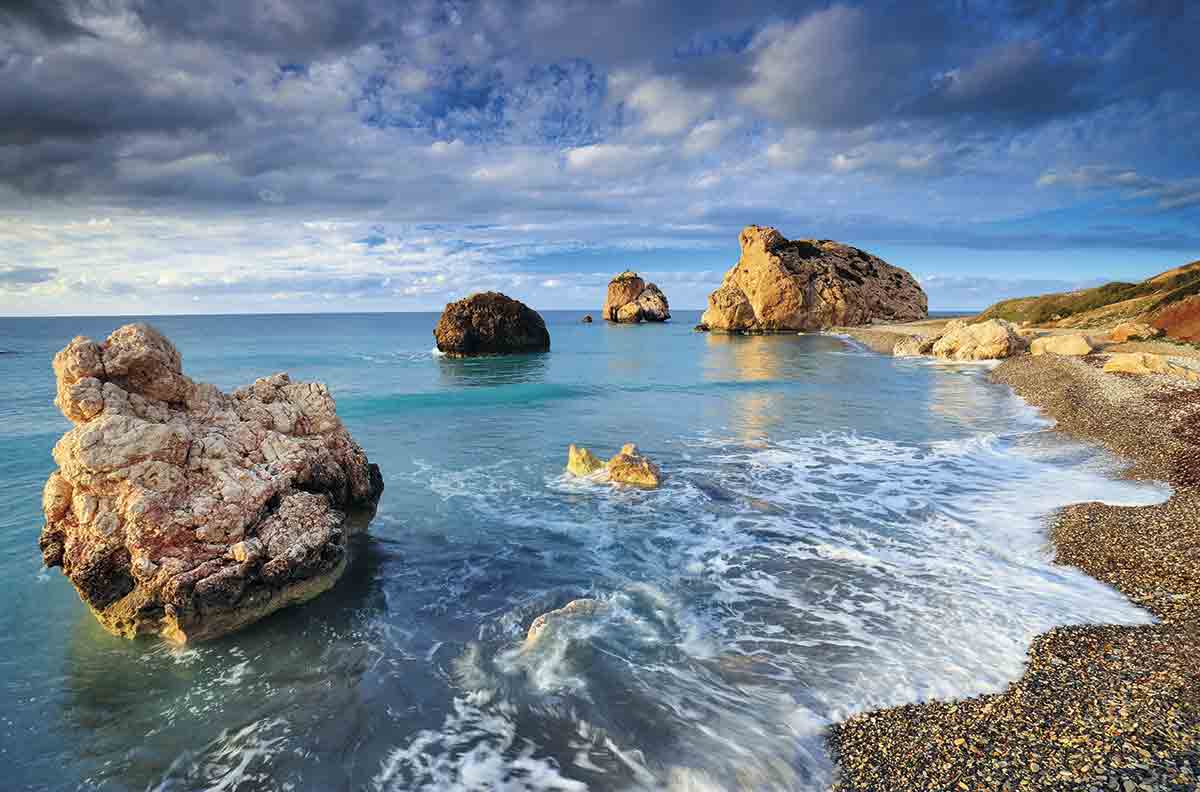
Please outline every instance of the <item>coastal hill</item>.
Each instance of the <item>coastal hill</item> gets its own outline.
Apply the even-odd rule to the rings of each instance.
[[[1028,322],[1036,326],[1068,328],[1090,328],[1133,320],[1152,325],[1175,339],[1195,342],[1200,341],[1200,261],[1195,261],[1136,283],[1114,282],[1088,289],[1005,300],[990,307],[981,313],[977,319],[1002,319],[1017,323]]]

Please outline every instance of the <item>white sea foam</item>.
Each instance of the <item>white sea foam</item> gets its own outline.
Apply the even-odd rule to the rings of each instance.
[[[643,786],[642,770],[663,786],[690,788],[735,777],[756,779],[758,789],[821,788],[830,776],[821,733],[826,726],[855,712],[933,698],[955,698],[1000,690],[1020,674],[1031,638],[1055,625],[1086,623],[1142,624],[1152,619],[1114,590],[1069,567],[1054,566],[1043,528],[1045,515],[1068,503],[1091,500],[1133,505],[1162,501],[1169,493],[1163,486],[1114,480],[1111,458],[1038,431],[1048,423],[1016,398],[1004,404],[1013,430],[929,443],[905,443],[841,432],[745,445],[711,434],[688,439],[689,458],[675,466],[660,491],[614,489],[555,474],[545,479],[545,491],[516,497],[517,461],[459,472],[426,470],[428,487],[480,516],[562,533],[591,549],[594,574],[628,583],[599,595],[615,606],[602,618],[564,626],[535,652],[499,645],[485,661],[506,695],[576,700],[614,743],[637,746],[645,737],[604,704],[607,698],[660,711],[670,752],[622,764],[613,750],[601,753],[626,768],[625,785]],[[456,778],[464,771],[437,766],[403,777]],[[495,751],[511,749],[504,736],[474,765],[494,771]],[[396,754],[401,765],[413,767],[412,746]],[[601,761],[593,750],[579,767]]]

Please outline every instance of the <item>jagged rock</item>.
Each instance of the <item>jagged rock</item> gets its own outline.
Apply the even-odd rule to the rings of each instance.
[[[520,302],[497,292],[484,292],[447,304],[433,332],[438,350],[447,355],[459,357],[481,355],[548,351],[550,347],[550,336],[543,319],[537,312]]]
[[[1085,356],[1091,354],[1094,350],[1088,338],[1081,334],[1071,334],[1067,335],[1051,335],[1043,336],[1033,339],[1029,349],[1032,355],[1051,354],[1066,356]]]
[[[1027,342],[1017,331],[1014,325],[1004,320],[992,320],[970,324],[958,319],[948,323],[944,333],[933,346],[932,354],[937,357],[960,361],[973,361],[1006,358],[1026,350]]]
[[[650,322],[661,322],[670,319],[669,305],[663,292],[653,283],[647,284],[633,271],[625,271],[610,280],[601,316],[608,321],[623,323]]]
[[[593,323],[593,317],[589,314],[583,317],[581,321],[583,323]]]
[[[748,226],[740,233],[741,258],[725,275],[722,285],[710,295],[708,307],[700,322],[714,331],[743,332],[807,331],[867,324],[875,320],[914,321],[927,317],[927,297],[911,274],[859,249],[829,240],[786,240],[774,227]]]
[[[1149,340],[1163,335],[1163,330],[1140,322],[1126,322],[1116,326],[1110,333],[1110,338],[1113,343],[1122,343],[1134,340]]]
[[[531,648],[550,625],[574,618],[590,618],[604,613],[609,607],[606,602],[589,598],[580,598],[572,601],[560,608],[548,612],[537,617],[531,624],[527,632],[525,643],[525,648]]]
[[[658,466],[642,455],[635,444],[629,443],[623,446],[619,453],[610,459],[606,465],[606,470],[611,481],[647,488],[657,488],[661,482],[661,472]]]
[[[587,476],[604,468],[604,463],[589,450],[572,444],[568,450],[568,457],[567,470],[576,476]]]
[[[1200,370],[1173,363],[1164,355],[1144,353],[1119,353],[1111,356],[1105,364],[1103,371],[1113,373],[1126,373],[1140,375],[1157,374],[1180,378],[1195,382],[1200,382]]]
[[[309,599],[333,585],[346,567],[347,510],[372,509],[383,489],[382,477],[337,417],[334,401],[323,384],[292,382],[285,373],[263,378],[229,395],[183,375],[180,354],[168,340],[146,324],[121,326],[101,344],[80,336],[54,357],[58,407],[75,425],[53,448],[57,468],[43,490],[44,527],[39,542],[46,567],[60,566],[104,627],[120,636],[159,635],[178,642],[214,637],[234,630],[287,605]]]
[[[913,335],[898,341],[893,348],[893,355],[897,357],[905,357],[926,356],[931,354],[934,345],[940,336]]]

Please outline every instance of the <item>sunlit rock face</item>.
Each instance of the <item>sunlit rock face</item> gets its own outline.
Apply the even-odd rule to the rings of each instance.
[[[773,332],[821,330],[833,327],[862,325],[875,321],[914,321],[927,317],[927,296],[910,273],[856,248],[829,240],[787,240],[774,227],[748,226],[740,233],[741,255],[737,264],[726,273],[721,286],[710,295],[708,307],[701,319],[702,328],[728,332]]]
[[[309,599],[333,585],[346,567],[347,536],[351,529],[347,511],[373,508],[383,490],[382,476],[338,419],[333,398],[323,384],[292,382],[285,373],[266,377],[227,395],[211,384],[195,382],[182,373],[182,357],[170,341],[146,324],[130,324],[116,330],[102,344],[79,336],[54,357],[58,408],[76,425],[57,442],[53,454],[58,467],[44,486],[45,523],[39,542],[46,567],[60,567],[105,628],[121,636],[158,635],[176,642],[210,638],[235,630],[287,605]]]

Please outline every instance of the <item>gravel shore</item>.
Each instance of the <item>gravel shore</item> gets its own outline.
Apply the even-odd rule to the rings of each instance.
[[[1057,513],[1049,528],[1058,563],[1073,565],[1110,584],[1156,616],[1161,623],[1142,627],[1090,626],[1054,629],[1038,637],[1030,648],[1026,673],[1003,693],[950,702],[930,702],[865,713],[833,727],[829,738],[840,767],[836,788],[843,792],[907,790],[1200,790],[1200,387],[1162,378],[1104,374],[1099,360],[1045,356],[1011,358],[991,373],[1058,422],[1058,431],[1102,444],[1130,463],[1127,476],[1165,480],[1176,490],[1164,505],[1119,508],[1098,503],[1075,504]]]

